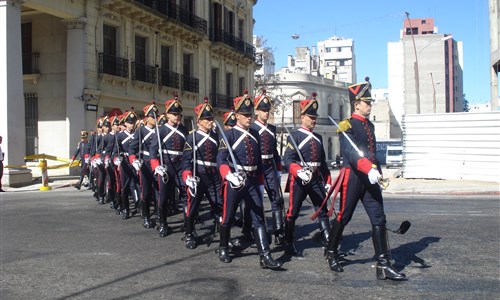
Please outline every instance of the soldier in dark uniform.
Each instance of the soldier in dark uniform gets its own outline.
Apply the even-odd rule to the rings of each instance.
[[[165,102],[167,122],[162,126],[158,126],[159,139],[155,138],[151,143],[149,150],[151,154],[151,168],[157,176],[159,191],[159,198],[157,201],[160,226],[159,233],[160,237],[166,237],[171,230],[167,225],[167,216],[169,200],[178,192],[181,200],[183,203],[186,196],[186,192],[182,177],[181,162],[185,143],[185,139],[188,134],[187,128],[179,123],[180,115],[182,111],[182,106],[177,97]]]
[[[156,123],[156,117],[158,114],[158,108],[154,103],[144,107],[143,109],[145,117],[145,125],[138,128],[135,133],[129,149],[129,162],[139,174],[141,190],[141,195],[140,199],[142,208],[143,226],[148,229],[154,227],[155,225],[150,218],[150,209],[153,198],[155,180],[151,166],[151,160],[150,145],[152,141],[157,139],[155,131]]]
[[[102,154],[104,158],[104,166],[106,171],[108,182],[107,202],[110,202],[110,208],[115,210],[116,214],[120,214],[120,200],[119,202],[120,189],[119,180],[117,180],[117,175],[116,171],[115,166],[112,160],[114,156],[114,149],[116,148],[117,142],[116,136],[119,131],[119,122],[118,111],[116,114],[109,119],[109,123],[107,122],[103,123],[103,127],[105,128],[105,131],[108,130],[108,134],[104,137],[103,144],[103,150]],[[109,126],[110,128],[106,129]]]
[[[352,85],[348,87],[350,98],[354,111],[350,119],[341,122],[338,129],[343,157],[343,178],[340,178],[342,185],[340,207],[331,229],[329,242],[325,251],[330,269],[336,272],[343,272],[343,268],[339,261],[338,247],[344,229],[351,219],[358,201],[361,200],[372,224],[372,236],[377,262],[376,271],[378,280],[388,278],[395,280],[405,280],[405,275],[396,271],[391,264],[391,255],[387,237],[386,220],[383,204],[383,199],[380,186],[377,184],[382,175],[380,165],[376,158],[376,143],[374,126],[368,119],[371,112],[372,103],[371,92],[371,85],[367,76],[366,82]],[[350,143],[340,131],[345,132],[362,153],[358,153]]]
[[[90,180],[92,187],[93,195],[96,199],[96,201],[99,201],[99,194],[98,196],[99,186],[98,181],[100,169],[98,163],[102,164],[102,160],[97,158],[98,148],[101,142],[102,138],[102,122],[103,118],[98,118],[96,121],[96,129],[95,133],[91,137],[89,142],[90,146],[90,156],[91,176]]]
[[[321,207],[321,206],[328,190],[331,186],[331,176],[326,161],[325,152],[323,146],[322,136],[312,131],[316,125],[318,103],[314,92],[312,99],[304,100],[300,101],[301,113],[301,127],[289,136],[286,150],[284,156],[285,165],[288,165],[290,170],[286,190],[290,192],[289,203],[289,207],[286,215],[285,226],[285,241],[286,243],[285,252],[290,255],[299,255],[293,242],[294,238],[295,221],[299,214],[303,202],[308,195],[316,211]],[[325,244],[328,240],[328,234],[330,229],[327,208],[323,206],[318,216],[319,227]],[[299,149],[294,148],[292,138]],[[300,152],[304,161],[302,161],[297,151],[301,151]]]
[[[236,123],[236,118],[235,114],[233,110],[230,111],[223,114],[223,122],[224,130],[228,130],[235,126],[237,122]]]
[[[108,116],[104,116],[101,120],[101,134],[99,135],[97,140],[98,142],[97,148],[94,160],[95,167],[97,170],[97,194],[100,204],[102,205],[109,202],[109,196],[105,198],[107,190],[106,182],[107,172],[104,164],[104,160],[105,154],[103,153],[106,147],[108,137],[108,133],[110,129],[111,125]]]
[[[219,146],[219,138],[217,133],[212,130],[214,122],[213,108],[208,102],[208,98],[205,98],[205,102],[195,107],[194,111],[197,118],[198,129],[194,128],[192,133],[187,136],[182,161],[182,176],[187,188],[187,201],[184,206],[185,208],[185,241],[187,249],[193,249],[197,246],[193,236],[195,216],[198,212],[201,200],[206,196],[211,206],[215,220],[219,223],[220,214],[222,206],[222,197],[220,193],[221,187],[221,180],[217,168],[216,160]]]
[[[127,219],[130,217],[129,198],[131,190],[131,184],[135,178],[134,170],[128,159],[130,147],[134,138],[135,128],[135,124],[137,121],[137,116],[132,107],[132,110],[126,112],[122,115],[121,119],[126,129],[117,134],[117,140],[115,152],[116,156],[115,157],[114,162],[118,167],[118,171],[120,176],[121,192],[120,201],[121,199],[121,211],[122,219]]]
[[[246,90],[243,96],[235,98],[234,102],[237,124],[231,129],[226,132],[228,143],[221,139],[217,160],[221,177],[225,179],[224,184],[224,197],[222,219],[220,229],[220,242],[218,254],[219,260],[226,263],[232,262],[228,252],[230,231],[239,202],[243,201],[250,207],[254,230],[254,235],[260,257],[260,264],[262,268],[279,268],[281,263],[272,259],[265,225],[262,195],[259,190],[259,185],[264,185],[264,174],[262,168],[261,154],[258,133],[250,128],[253,111],[253,103]],[[232,158],[229,151],[233,151],[235,163]]]
[[[269,115],[271,108],[271,100],[264,89],[261,95],[254,99],[254,105],[256,116],[256,120],[252,123],[251,128],[257,131],[259,135],[261,148],[261,156],[263,165],[264,177],[264,186],[260,186],[263,195],[264,188],[271,202],[273,226],[273,232],[275,236],[275,245],[282,245],[284,241],[283,220],[283,210],[284,200],[282,196],[280,184],[281,184],[281,174],[282,170],[281,159],[277,151],[276,134],[276,126],[268,123]]]
[[[84,178],[84,176],[89,174],[89,168],[88,166],[90,157],[89,154],[90,146],[88,140],[88,132],[82,129],[81,134],[81,141],[78,143],[77,148],[74,153],[72,157],[72,161],[74,161],[78,157],[81,162],[81,170],[79,180],[76,186],[74,187],[80,190],[82,182]]]

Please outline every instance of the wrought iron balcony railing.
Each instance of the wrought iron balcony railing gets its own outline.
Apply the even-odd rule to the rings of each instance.
[[[156,83],[156,67],[151,66],[141,63],[136,62],[132,62],[132,80],[136,80],[144,82],[152,83]]]
[[[118,57],[116,56],[103,53],[99,53],[99,73],[102,74],[102,73],[121,77],[128,78],[129,70],[128,60],[123,58]]]
[[[233,101],[232,101],[234,97],[229,96],[221,94],[214,93],[210,93],[210,101],[211,105],[215,108],[219,108],[230,109],[233,105]]]
[[[135,0],[144,5],[181,23],[186,25],[203,34],[207,34],[207,21],[200,17],[176,4],[168,2],[164,0]]]
[[[179,87],[179,74],[165,69],[160,69],[159,72],[159,82],[161,86],[171,87],[174,88],[178,89]]]
[[[39,53],[23,53],[22,65],[23,69],[23,73],[24,75],[31,74],[40,74],[40,71],[38,67],[38,62],[40,55]]]
[[[190,92],[197,93],[199,92],[199,79],[190,76],[184,75],[182,75],[181,78],[182,85],[181,88],[182,90]]]

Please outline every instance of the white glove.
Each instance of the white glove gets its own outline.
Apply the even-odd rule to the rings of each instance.
[[[230,182],[233,186],[240,186],[243,182],[242,183],[242,178],[236,174],[230,172],[226,175],[225,179]]]
[[[86,158],[85,159],[85,163],[88,164],[89,164],[90,160],[90,158],[88,157]]]
[[[105,168],[108,168],[109,167],[111,163],[111,159],[109,158],[105,158],[104,162]]]
[[[196,179],[191,176],[188,176],[186,180],[186,184],[189,188],[194,189],[196,188],[197,184],[197,183]]]
[[[262,199],[264,196],[264,189],[265,191],[264,185],[259,185],[259,190],[261,194]]]
[[[368,178],[371,184],[377,184],[378,182],[378,180],[381,176],[378,170],[376,169],[371,169],[368,174]]]
[[[120,157],[116,157],[113,162],[116,166],[120,166],[122,159],[122,157],[118,156]]]
[[[301,169],[297,171],[297,176],[305,182],[309,182],[311,180],[312,176],[312,172],[308,169]]]
[[[325,189],[327,194],[331,188],[331,185],[329,184],[325,184]]]
[[[133,160],[132,164],[133,166],[136,170],[136,171],[140,171],[140,170],[142,166],[142,164],[140,160]]]
[[[279,184],[281,182],[282,172],[281,171],[277,171],[277,176]]]
[[[102,159],[99,157],[97,157],[94,161],[96,166],[102,165]]]
[[[161,165],[156,167],[154,173],[163,177],[164,176],[166,172],[166,168],[163,166]]]

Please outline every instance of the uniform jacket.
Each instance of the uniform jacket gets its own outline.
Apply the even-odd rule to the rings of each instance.
[[[276,168],[279,172],[282,170],[281,159],[277,150],[276,133],[276,126],[269,124],[264,124],[256,119],[250,127],[257,132],[260,139],[261,153],[261,158],[263,162],[273,159],[275,162]]]
[[[206,173],[206,168],[210,168],[217,167],[217,157],[219,146],[219,134],[212,130],[207,133],[199,129],[194,131],[196,143],[194,147],[193,138],[193,131],[186,138],[181,167],[183,180],[186,181],[187,177],[193,175],[193,161],[194,157],[193,152],[196,151],[196,173],[201,174]]]
[[[186,136],[188,135],[188,131],[186,127],[181,124],[177,126],[172,126],[167,123],[163,125],[158,127],[159,134],[160,138],[160,146],[158,143],[158,138],[152,139],[149,149],[151,157],[151,166],[153,170],[160,165],[159,148],[162,152],[164,164],[171,164],[178,163],[181,161],[185,143]]]
[[[150,149],[150,145],[152,141],[157,139],[155,131],[155,128],[151,128],[146,125],[139,127],[135,132],[129,148],[129,162],[132,163],[136,159],[147,159],[147,160],[151,159]]]

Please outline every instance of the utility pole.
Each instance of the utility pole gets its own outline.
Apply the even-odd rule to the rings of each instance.
[[[419,77],[419,71],[418,58],[416,48],[413,31],[413,27],[412,27],[408,12],[405,12],[407,18],[409,23],[410,28],[410,32],[412,39],[415,57],[414,68],[414,75],[416,94],[416,113],[420,115],[420,93],[419,88],[420,90]]]

